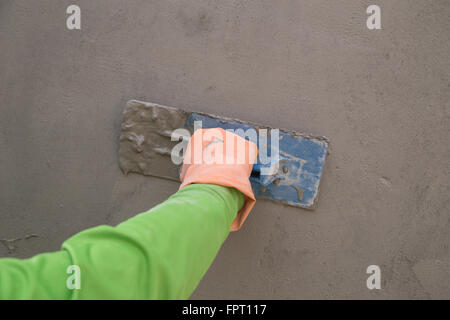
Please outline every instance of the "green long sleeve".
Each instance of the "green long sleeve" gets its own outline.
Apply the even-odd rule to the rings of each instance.
[[[161,204],[122,223],[115,227],[101,226],[83,231],[64,242],[61,251],[42,254],[26,260],[7,258],[0,259],[0,299],[188,299],[209,267],[229,233],[231,224],[244,200],[243,196],[237,189],[208,184],[192,184],[182,189]],[[68,279],[75,274],[66,272],[71,265],[79,266],[80,289],[69,289],[67,285]]]

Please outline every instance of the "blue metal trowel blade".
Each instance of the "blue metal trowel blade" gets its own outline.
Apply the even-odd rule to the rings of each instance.
[[[270,200],[308,209],[314,209],[318,199],[319,188],[328,149],[328,140],[323,137],[312,137],[284,130],[279,130],[278,137],[278,157],[274,157],[276,150],[272,150],[272,139],[271,128],[238,120],[194,112],[187,115],[185,128],[193,132],[194,128],[194,122],[201,121],[203,128],[222,128],[226,130],[232,130],[244,138],[250,140],[244,133],[249,129],[253,129],[257,132],[262,129],[267,131],[267,139],[257,139],[259,153],[257,161],[254,165],[250,181],[256,198]],[[260,160],[263,152],[272,160],[268,163]],[[276,168],[271,174],[263,174],[264,170],[269,171],[269,167]]]

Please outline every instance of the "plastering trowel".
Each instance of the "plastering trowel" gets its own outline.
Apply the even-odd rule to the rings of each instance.
[[[328,148],[328,140],[323,137],[314,137],[305,135],[292,131],[274,129],[261,125],[199,112],[190,112],[175,108],[130,99],[125,107],[120,140],[119,161],[120,167],[125,174],[131,172],[179,181],[179,173],[182,157],[179,153],[174,151],[181,143],[187,145],[190,136],[199,126],[203,128],[214,128],[219,127],[233,132],[258,144],[259,153],[257,161],[254,165],[250,179],[255,197],[261,199],[265,199],[293,206],[309,209],[314,209],[318,198],[319,185],[322,175]]]

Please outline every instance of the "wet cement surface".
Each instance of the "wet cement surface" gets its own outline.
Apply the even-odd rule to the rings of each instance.
[[[0,231],[0,256],[29,257],[39,252],[57,250],[65,239],[86,228],[102,224],[115,224],[164,200],[179,188],[175,182],[132,174],[124,176],[119,167],[118,150],[123,108],[130,98],[186,109],[217,114],[328,137],[332,143],[325,170],[318,207],[314,212],[259,201],[241,231],[231,235],[193,296],[201,298],[449,298],[450,267],[449,136],[449,57],[450,3],[444,0],[422,1],[401,0],[377,2],[382,8],[382,30],[372,31],[365,28],[366,10],[371,1],[154,1],[78,0],[82,13],[82,31],[66,30],[66,8],[72,1],[43,0],[39,1],[1,0],[0,5]],[[382,290],[368,290],[366,268],[373,264],[379,265],[382,273]]]
[[[184,155],[180,154],[178,156],[171,153],[177,145],[183,144],[183,148],[186,149],[188,140],[190,136],[189,132],[180,140],[176,140],[172,141],[172,133],[178,129],[183,129],[186,121],[187,113],[183,110],[135,100],[131,100],[125,105],[121,127],[121,132],[119,140],[119,166],[124,174],[133,173],[164,178],[179,182],[179,177],[180,167],[173,163],[181,164]]]

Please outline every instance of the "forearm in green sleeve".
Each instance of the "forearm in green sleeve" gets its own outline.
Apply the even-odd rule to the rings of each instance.
[[[163,203],[122,223],[116,227],[101,226],[81,232],[68,240],[63,245],[64,256],[47,256],[46,260],[47,268],[38,272],[31,266],[20,277],[24,277],[39,286],[66,286],[67,273],[64,279],[57,278],[55,282],[50,274],[54,264],[54,274],[61,274],[60,269],[66,270],[67,266],[60,264],[71,264],[79,266],[81,274],[81,288],[72,290],[68,294],[56,289],[50,290],[41,298],[106,299],[185,299],[189,297],[209,267],[229,232],[232,221],[243,204],[243,195],[236,189],[206,184],[194,184],[183,188]],[[26,293],[28,289],[33,289],[37,286],[25,286],[4,291],[0,281],[0,295],[17,290]],[[7,271],[4,275],[1,268],[4,263],[0,258],[0,280],[9,276]],[[28,292],[29,296],[37,297]],[[53,294],[60,296],[49,296]]]
[[[68,266],[72,265],[69,253],[63,250],[56,252],[39,254],[29,259],[0,258],[0,300],[39,299],[37,300],[56,299],[69,299],[72,292],[67,289],[66,283],[71,274],[66,274]]]

